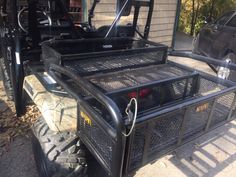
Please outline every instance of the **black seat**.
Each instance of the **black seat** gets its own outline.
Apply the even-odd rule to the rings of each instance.
[[[67,38],[77,39],[82,37],[80,36],[79,31],[77,33],[74,28],[73,30],[72,27],[68,25],[69,26],[39,26],[39,30],[41,35],[41,41],[46,41],[44,40],[50,39],[56,37],[56,38],[59,37],[63,37],[63,36]]]
[[[87,30],[87,31],[80,27],[78,27],[79,34],[80,33],[83,37],[84,38],[104,38],[109,30],[110,28],[110,26],[106,25],[108,26],[102,26],[95,30]],[[112,37],[134,37],[134,30],[132,25],[120,25],[116,27],[109,36]]]

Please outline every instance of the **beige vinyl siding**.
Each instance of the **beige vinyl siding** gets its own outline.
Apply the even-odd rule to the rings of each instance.
[[[174,25],[177,5],[177,0],[155,0],[152,23],[149,38],[149,40],[151,40],[169,45],[170,46],[171,45]],[[99,4],[97,6],[95,12],[95,16],[93,20],[95,26],[110,25],[114,19],[116,8],[116,0],[101,0]],[[138,22],[139,28],[142,32],[143,31],[147,16],[148,8],[142,8],[141,11],[140,17]],[[133,16],[132,15],[128,18],[123,16],[120,23],[122,24],[126,24],[133,21],[132,20]],[[89,2],[88,6],[92,4],[90,3]]]

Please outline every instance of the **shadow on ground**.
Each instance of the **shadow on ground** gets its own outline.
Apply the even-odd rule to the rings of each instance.
[[[216,177],[214,176],[223,177],[236,177],[235,171],[236,163],[236,120],[229,123],[216,129],[197,139],[193,142],[187,144],[179,148],[173,153],[162,158],[142,168],[136,172],[135,177],[174,177]]]
[[[22,136],[18,136],[12,140],[11,141],[11,136],[13,136],[9,134],[14,131],[8,131],[14,126],[10,124],[14,123],[10,120],[9,119],[9,124],[6,124],[7,119],[14,118],[9,115],[14,115],[14,113],[12,113],[10,108],[8,104],[0,98],[0,177],[38,177],[35,166],[33,154],[32,152],[31,143],[28,138]],[[10,117],[5,117],[8,116]]]
[[[192,176],[213,177],[219,175],[231,177],[236,176],[233,172],[234,172],[233,167],[235,165],[236,157],[236,127],[235,123],[232,122],[220,128],[221,132],[217,131],[215,135],[211,132],[211,139],[210,135],[200,138],[191,151],[191,145],[189,149],[191,156],[185,154],[189,152],[182,153],[184,152],[177,152],[177,158],[173,157],[169,160],[187,176]]]

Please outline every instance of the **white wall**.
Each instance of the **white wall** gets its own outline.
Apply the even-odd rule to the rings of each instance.
[[[152,23],[149,38],[151,40],[169,45],[170,46],[171,45],[174,25],[175,18],[177,5],[177,0],[155,0],[155,2]],[[116,0],[101,0],[99,4],[97,6],[95,12],[94,22],[95,26],[109,25],[113,21],[115,14],[116,5]],[[147,16],[147,9],[142,7],[141,11],[140,18],[138,22],[140,29],[143,29],[144,26],[146,21],[145,20]],[[129,19],[124,17],[121,19],[121,23],[125,23],[132,22],[132,15]],[[90,7],[91,3],[88,3],[88,8]]]

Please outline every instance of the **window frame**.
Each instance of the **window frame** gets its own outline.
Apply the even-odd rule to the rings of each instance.
[[[215,24],[218,25],[224,26],[231,20],[235,13],[235,11],[231,11],[227,12],[220,17],[215,21]],[[225,21],[223,24],[219,23],[219,21],[224,17],[228,15],[229,14],[230,14],[227,20],[227,17]]]
[[[236,28],[236,12],[235,12],[230,19],[229,19],[225,25],[228,27],[235,28]],[[233,20],[235,20],[235,26],[229,25],[229,23]]]

